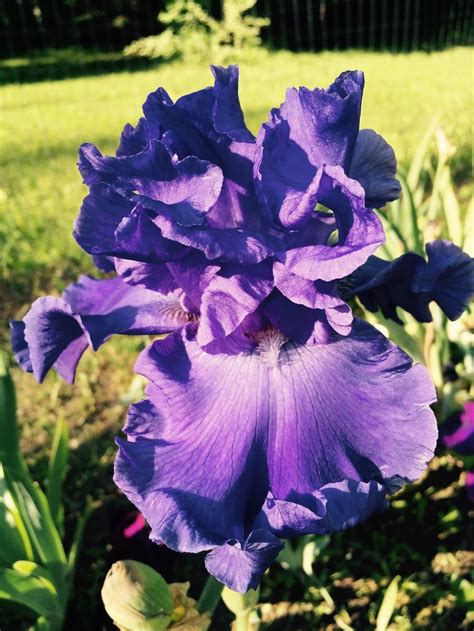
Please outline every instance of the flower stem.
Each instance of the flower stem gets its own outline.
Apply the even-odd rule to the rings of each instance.
[[[224,585],[216,580],[213,576],[209,576],[202,592],[197,603],[197,608],[200,613],[207,613],[212,615],[219,602]]]
[[[250,610],[244,610],[244,611],[236,615],[234,627],[234,631],[249,631],[249,622]]]

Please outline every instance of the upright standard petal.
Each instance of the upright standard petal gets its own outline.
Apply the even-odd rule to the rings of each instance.
[[[222,185],[222,172],[218,166],[191,156],[179,161],[174,160],[163,143],[153,140],[147,149],[135,155],[122,157],[103,156],[93,144],[83,144],[79,152],[79,169],[86,184],[108,183],[120,190],[130,199],[153,210],[158,203],[172,207],[174,216],[186,225],[194,225],[202,214],[208,212],[218,198]]]
[[[290,137],[306,154],[313,165],[317,167],[325,164],[342,166],[347,170],[353,153],[359,128],[364,80],[363,73],[358,71],[348,71],[341,74],[327,90],[317,88],[312,90],[303,87],[298,90],[294,88],[287,90],[286,99],[281,108],[281,115],[288,123],[290,130]]]
[[[134,127],[128,123],[124,127],[120,139],[119,147],[117,148],[116,155],[120,157],[133,155],[141,152],[147,147],[150,140],[145,119],[142,116],[139,120],[136,126]]]
[[[254,166],[254,176],[260,201],[274,218],[278,218],[285,226],[297,221],[314,207],[314,191],[317,186],[317,168],[326,165],[341,166],[347,175],[359,182],[365,190],[366,206],[370,208],[383,206],[387,201],[398,198],[401,186],[395,178],[396,162],[393,150],[384,139],[371,130],[359,130],[359,123],[364,79],[361,72],[345,72],[326,90],[301,88],[288,90],[284,104],[279,108],[271,111],[268,123],[263,125],[257,138]]]
[[[245,227],[252,228],[259,224],[258,208],[253,189],[252,174],[255,139],[246,127],[238,98],[238,70],[235,65],[228,68],[212,67],[215,83],[213,88],[209,87],[181,97],[174,104],[162,88],[148,96],[143,108],[146,120],[153,134],[169,147],[171,152],[181,158],[191,155],[211,162],[221,168],[224,178],[220,194],[210,214],[213,226],[221,228]]]
[[[263,333],[255,352],[233,356],[201,352],[192,329],[156,342],[139,357],[136,369],[153,382],[147,392],[153,405],[144,409],[147,419],[128,428],[132,441],[121,442],[116,464],[116,482],[143,513],[152,529],[152,538],[179,550],[194,551],[218,547],[207,567],[229,586],[244,586],[255,580],[251,567],[263,571],[260,555],[252,560],[241,553],[247,550],[248,537],[267,520],[266,529],[277,534],[286,528],[293,535],[299,534],[293,519],[268,519],[267,498],[295,504],[297,514],[315,517],[311,533],[346,528],[382,508],[384,491],[390,491],[392,478],[412,480],[418,477],[433,454],[437,435],[435,418],[429,406],[436,396],[427,372],[370,326],[357,321],[349,337],[335,337],[326,345],[299,345],[288,341],[275,331]],[[146,433],[136,431],[138,427],[146,427]]]
[[[236,141],[246,143],[254,141],[254,137],[247,128],[244,121],[244,116],[240,104],[238,96],[238,82],[239,70],[237,65],[231,65],[226,68],[218,66],[210,66],[215,79],[214,92],[215,98],[212,110],[212,117],[214,128],[217,133],[226,135]]]
[[[380,208],[388,202],[399,198],[401,191],[401,186],[396,177],[397,164],[394,150],[381,136],[371,129],[364,129],[358,133],[354,151],[348,172],[348,176],[358,181],[365,190],[365,205],[369,208]]]
[[[197,336],[197,340],[201,347],[210,352],[222,352],[221,343],[243,326],[245,321],[254,314],[273,289],[273,282],[271,276],[271,266],[263,264],[242,272],[229,269],[214,276],[203,293],[201,305],[201,316]],[[254,332],[249,327],[249,331],[242,330],[240,350],[247,350],[255,345],[252,338],[246,338],[245,334]]]
[[[356,181],[346,177],[340,167],[323,167],[317,193],[317,201],[333,212],[338,232],[337,242],[333,245],[321,244],[296,247],[286,252],[280,259],[292,273],[312,281],[316,280],[331,281],[345,277],[364,263],[367,259],[385,240],[384,232],[380,221],[373,211],[365,207],[363,189]]]
[[[151,263],[165,262],[181,258],[189,250],[185,247],[168,240],[162,236],[159,229],[152,221],[146,209],[127,199],[108,184],[96,184],[91,187],[90,193],[84,200],[79,215],[76,220],[73,233],[76,240],[83,249],[90,254],[97,256],[109,256],[141,261]]]

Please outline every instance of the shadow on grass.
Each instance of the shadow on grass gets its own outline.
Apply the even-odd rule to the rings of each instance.
[[[113,72],[130,72],[147,69],[157,63],[144,58],[124,57],[120,51],[113,52],[107,51],[86,51],[79,48],[67,48],[69,49],[40,51],[32,52],[29,56],[0,60],[0,85],[15,83],[30,83],[107,74]]]

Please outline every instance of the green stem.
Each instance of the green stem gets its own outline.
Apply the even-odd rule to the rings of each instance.
[[[409,252],[410,248],[407,242],[402,233],[398,227],[389,217],[388,213],[382,209],[379,209],[379,213],[389,225],[391,230],[393,231],[401,243],[403,248],[405,252]]]
[[[202,592],[197,603],[197,608],[200,613],[207,613],[212,615],[219,602],[224,585],[216,580],[213,576],[209,576]]]
[[[235,619],[235,623],[234,627],[235,631],[249,631],[249,622],[250,610],[247,609],[240,613],[236,615]]]

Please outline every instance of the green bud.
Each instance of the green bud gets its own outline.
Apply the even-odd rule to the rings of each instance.
[[[256,590],[251,589],[244,594],[232,590],[226,587],[224,587],[221,597],[228,609],[237,616],[242,613],[254,609],[258,603],[260,592],[258,587]]]
[[[102,598],[106,611],[121,631],[162,631],[169,626],[174,606],[171,592],[167,584],[160,574],[147,565],[133,560],[127,560],[114,563],[107,574],[101,593]]]

